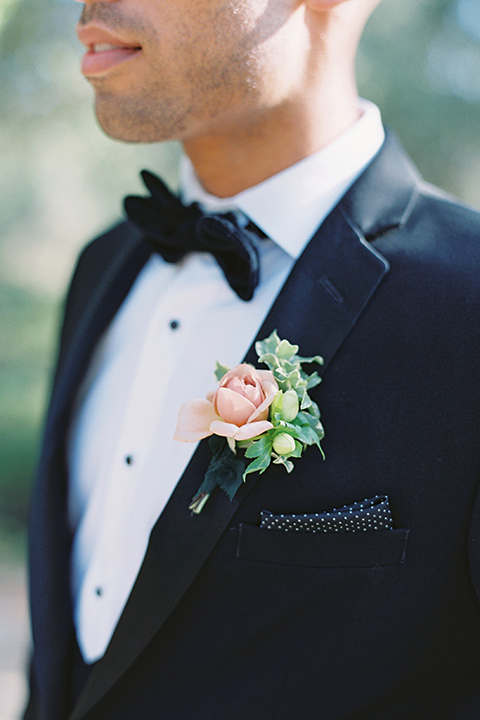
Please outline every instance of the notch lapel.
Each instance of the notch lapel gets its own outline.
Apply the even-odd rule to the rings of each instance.
[[[366,232],[377,235],[386,229],[398,226],[406,219],[414,192],[411,172],[403,167],[396,143],[389,142],[367,174],[363,177],[323,224],[298,260],[255,339],[264,338],[276,328],[280,336],[300,345],[303,355],[323,354],[327,366],[355,324],[389,268],[388,262],[365,238]],[[209,461],[208,443],[202,441],[152,532],[147,552],[136,582],[104,657],[97,663],[69,720],[80,720],[114,686],[160,629],[188,589],[255,482],[252,475],[230,503],[225,493],[214,492],[200,516],[192,517],[187,508],[203,477]],[[356,192],[366,197],[373,178],[377,186],[379,173],[381,177],[377,195],[370,201],[368,214],[356,201]],[[253,342],[245,360],[254,363],[256,356]]]

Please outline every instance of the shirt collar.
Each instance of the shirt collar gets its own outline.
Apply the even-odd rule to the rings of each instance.
[[[379,109],[373,104],[365,100],[359,100],[360,116],[356,123],[331,144],[263,182],[229,198],[219,198],[208,193],[203,189],[188,158],[184,155],[181,162],[181,183],[183,200],[188,203],[198,202],[209,212],[225,212],[229,210],[241,210],[270,238],[294,258],[298,257],[316,230],[377,153],[384,142],[385,136]]]

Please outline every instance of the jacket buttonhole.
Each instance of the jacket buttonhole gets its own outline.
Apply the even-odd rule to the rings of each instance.
[[[328,277],[325,275],[318,280],[318,285],[324,288],[336,304],[340,305],[344,303],[344,299],[342,294],[340,292]]]

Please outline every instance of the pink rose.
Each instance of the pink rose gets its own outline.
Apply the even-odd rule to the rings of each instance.
[[[206,400],[197,399],[186,403],[180,408],[174,439],[187,442],[194,442],[214,434],[237,440],[248,440],[265,432],[274,426],[267,419],[270,406],[278,390],[278,386],[271,371],[258,370],[248,364],[241,364],[227,371],[215,392],[208,395]]]

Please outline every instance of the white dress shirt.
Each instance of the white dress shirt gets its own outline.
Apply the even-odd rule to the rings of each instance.
[[[152,529],[197,446],[172,440],[179,408],[187,399],[202,398],[216,386],[213,370],[217,359],[227,367],[240,363],[293,266],[314,232],[384,143],[384,133],[378,109],[370,103],[360,101],[361,114],[357,123],[327,148],[307,158],[266,181],[229,199],[217,199],[203,191],[187,158],[181,162],[183,195],[185,202],[196,200],[210,210],[239,209],[271,238],[258,242],[262,277],[251,302],[241,301],[228,285],[215,260],[208,254],[194,252],[175,265],[164,262],[158,255],[153,255],[136,279],[129,294],[98,345],[79,394],[71,426],[68,449],[69,479],[69,521],[74,534],[71,565],[71,587],[78,644],[86,662],[94,662],[104,654],[130,593],[143,560]]]

